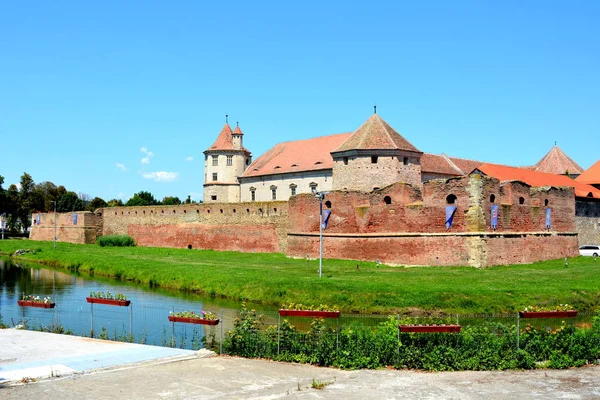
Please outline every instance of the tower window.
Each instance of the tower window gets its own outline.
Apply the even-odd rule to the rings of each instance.
[[[212,179],[213,181],[217,181],[218,174],[217,173],[213,173],[212,175]]]
[[[217,195],[211,195],[211,199],[212,201],[216,201],[217,199]]]
[[[495,196],[496,195],[492,194],[490,196],[490,203],[494,203],[495,201]]]
[[[385,196],[384,199],[384,203],[388,205],[390,205],[392,202],[392,200],[390,196]]]
[[[378,156],[371,156],[371,163],[373,164],[377,164],[378,160]]]
[[[296,194],[297,185],[293,184],[291,184],[290,187],[290,194],[291,196],[295,196]]]
[[[446,197],[447,204],[456,204],[457,198],[454,194],[451,194]]]
[[[522,205],[526,202],[525,201],[524,197],[520,197],[519,200],[519,204]]]
[[[227,155],[227,164],[225,165],[229,166],[233,166],[232,165],[233,156],[231,155]]]
[[[251,201],[256,201],[256,190],[253,186],[252,188],[250,188],[251,197]]]
[[[212,165],[214,166],[218,166],[218,155],[213,155],[212,158]]]
[[[343,157],[343,163],[344,165],[348,165],[348,157]]]
[[[404,157],[403,160],[403,165],[408,165],[409,163],[409,159],[408,157]]]

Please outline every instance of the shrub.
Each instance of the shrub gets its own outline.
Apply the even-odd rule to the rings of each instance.
[[[108,246],[117,247],[124,247],[135,246],[135,240],[131,236],[127,235],[107,235],[105,236],[100,236],[97,240],[97,244],[101,247],[110,247]]]

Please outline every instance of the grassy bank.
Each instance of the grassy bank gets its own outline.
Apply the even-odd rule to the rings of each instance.
[[[40,242],[25,240],[0,240],[0,253],[11,254],[20,249],[33,249],[36,253],[26,253],[17,258],[60,268],[75,270],[89,274],[136,282],[144,285],[204,293],[209,295],[276,305],[287,303],[320,304],[337,305],[342,311],[397,312],[496,313],[517,311],[528,305],[549,305],[569,303],[581,311],[595,309],[600,303],[600,262],[581,257],[570,259],[567,267],[559,260],[523,265],[497,267],[480,270],[469,267],[433,267],[411,268],[381,266],[377,267],[375,263],[325,259],[323,265],[323,279],[318,277],[318,260],[290,259],[281,254],[261,254],[156,248],[132,247],[122,248],[58,243],[55,250],[51,242]]]

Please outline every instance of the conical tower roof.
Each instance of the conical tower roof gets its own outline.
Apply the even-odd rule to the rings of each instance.
[[[576,179],[578,182],[592,185],[596,185],[600,184],[600,160],[599,160],[588,169],[581,173]]]
[[[571,175],[580,175],[584,170],[573,160],[569,157],[556,145],[535,165],[534,171],[556,174],[564,174],[568,172]]]
[[[231,128],[228,123],[226,123],[215,141],[207,150],[232,150],[233,148],[232,136],[232,132]]]
[[[340,152],[352,150],[403,150],[408,151],[421,152],[397,132],[377,114],[374,114],[333,152]]]
[[[242,135],[243,135],[243,134],[239,126],[240,125],[236,125],[236,127],[234,131],[233,130],[233,134]]]

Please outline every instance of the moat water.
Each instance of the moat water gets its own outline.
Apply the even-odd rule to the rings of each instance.
[[[103,338],[132,341],[139,343],[195,349],[203,347],[201,341],[204,335],[213,335],[218,341],[222,333],[231,328],[241,306],[241,302],[212,298],[195,294],[155,289],[111,279],[91,277],[43,267],[32,263],[14,263],[6,258],[0,258],[0,315],[5,325],[13,326],[24,325],[29,329],[56,331],[57,327],[79,336],[93,336]],[[213,312],[222,322],[215,327],[179,323],[173,324],[168,321],[168,313],[185,310],[199,312],[203,310]],[[128,307],[109,306],[87,303],[86,299],[92,291],[100,291],[125,294],[132,304]],[[18,306],[17,302],[24,295],[37,295],[41,298],[49,296],[56,305],[54,309],[46,309]],[[276,315],[276,308],[256,305],[248,305],[269,315]]]

